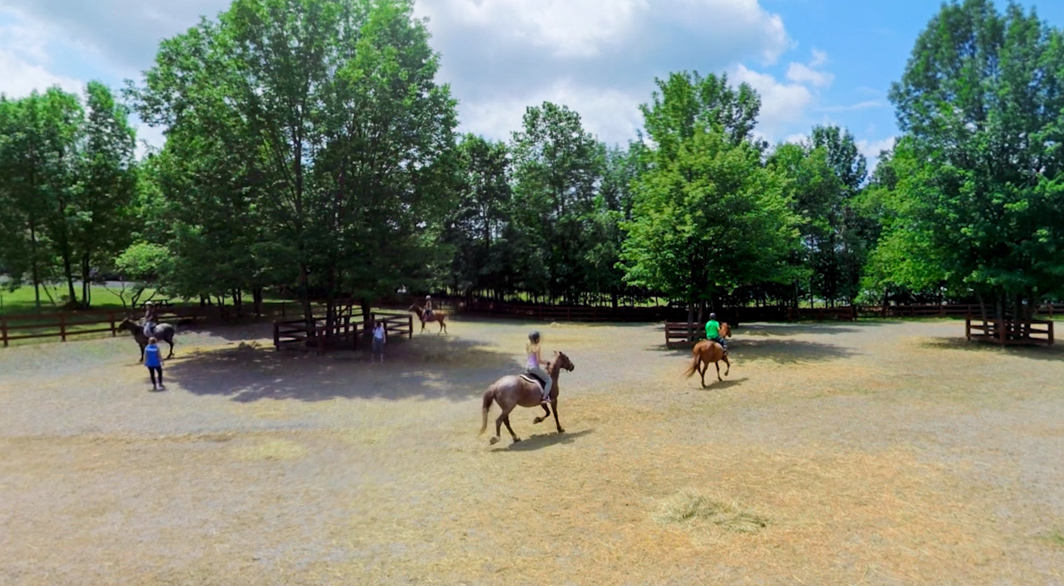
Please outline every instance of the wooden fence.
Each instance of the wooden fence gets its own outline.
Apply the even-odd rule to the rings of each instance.
[[[126,310],[90,310],[88,311],[25,315],[0,316],[0,345],[7,348],[11,343],[26,340],[58,339],[65,342],[72,338],[104,334],[120,335],[118,324],[131,314],[138,320],[143,316],[142,311],[130,312]],[[259,315],[252,315],[253,305],[244,305],[242,313],[230,306],[223,308],[212,306],[203,307],[197,304],[184,305],[172,304],[161,305],[157,320],[161,323],[171,323],[177,326],[179,331],[190,324],[194,326],[209,323],[224,323],[245,318],[254,319],[268,319],[301,313],[298,304],[277,302],[261,304]]]
[[[689,324],[685,322],[665,322],[665,331],[666,347],[670,349],[684,346],[706,338],[704,324],[695,323]]]
[[[315,349],[320,354],[332,349],[344,349],[357,350],[360,339],[366,334],[363,317],[360,311],[351,311],[334,318],[332,326],[328,325],[326,318],[315,316],[312,324],[309,328],[305,319],[276,321],[274,325],[273,339],[276,350],[293,349]],[[372,316],[375,321],[384,324],[388,339],[407,337],[413,337],[413,315],[408,313],[388,312],[373,312]]]
[[[1050,320],[988,320],[968,317],[966,321],[966,336],[969,341],[982,341],[995,343],[1003,345],[1043,345],[1048,346],[1054,344],[1054,322]]]

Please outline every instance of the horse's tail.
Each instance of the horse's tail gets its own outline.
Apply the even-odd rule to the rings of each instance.
[[[694,355],[691,363],[687,369],[684,374],[685,378],[690,378],[697,371],[701,358],[696,348],[693,352]]]
[[[495,389],[493,385],[483,394],[482,417],[482,427],[480,430],[478,435],[482,435],[486,431],[488,423],[488,414],[495,396]]]

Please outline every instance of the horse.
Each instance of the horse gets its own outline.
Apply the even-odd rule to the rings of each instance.
[[[148,344],[148,338],[144,333],[142,325],[129,318],[125,318],[118,326],[120,329],[130,331],[140,347],[140,361],[143,362],[145,349]],[[175,327],[169,324],[164,323],[155,325],[153,335],[157,340],[164,341],[169,345],[169,354],[166,359],[173,358]]]
[[[443,333],[447,333],[447,327],[445,322],[447,315],[445,312],[438,310],[433,310],[430,317],[427,320],[425,316],[425,311],[421,306],[414,304],[407,310],[417,314],[421,322],[421,332],[424,333],[427,323],[438,322],[440,326],[438,334]]]
[[[489,411],[494,400],[503,411],[496,421],[496,432],[488,444],[492,445],[500,441],[501,427],[504,423],[515,443],[521,442],[512,429],[509,419],[510,412],[517,406],[532,408],[542,405],[546,415],[534,419],[533,423],[538,424],[550,417],[552,408],[558,433],[565,433],[558,419],[557,403],[559,394],[559,374],[562,369],[572,373],[574,365],[565,353],[555,352],[553,361],[548,364],[547,370],[552,380],[552,387],[549,397],[551,409],[542,403],[542,387],[524,377],[531,375],[511,375],[501,378],[489,387],[483,396],[482,417],[482,427],[479,433],[483,434],[487,428]]]
[[[700,374],[702,387],[706,388],[704,376],[710,362],[715,364],[719,381],[723,382],[719,370],[719,361],[723,361],[727,366],[725,377],[730,371],[730,364],[725,351],[719,344],[710,340],[702,340],[695,345],[692,352],[693,356],[692,362],[685,373],[685,378],[690,378],[696,371]],[[730,329],[727,323],[722,323],[720,329],[720,336],[724,338],[731,337]]]

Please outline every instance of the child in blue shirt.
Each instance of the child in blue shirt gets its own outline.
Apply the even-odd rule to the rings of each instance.
[[[153,337],[149,339],[148,344],[145,348],[145,354],[144,365],[148,368],[153,386],[153,390],[165,390],[163,383],[163,378],[161,352],[157,344],[157,339]]]

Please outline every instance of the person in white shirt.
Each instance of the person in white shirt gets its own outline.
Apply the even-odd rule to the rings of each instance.
[[[380,362],[384,361],[383,351],[386,340],[386,331],[383,322],[375,321],[373,328],[372,350],[371,357],[371,362],[374,358],[379,356]]]

